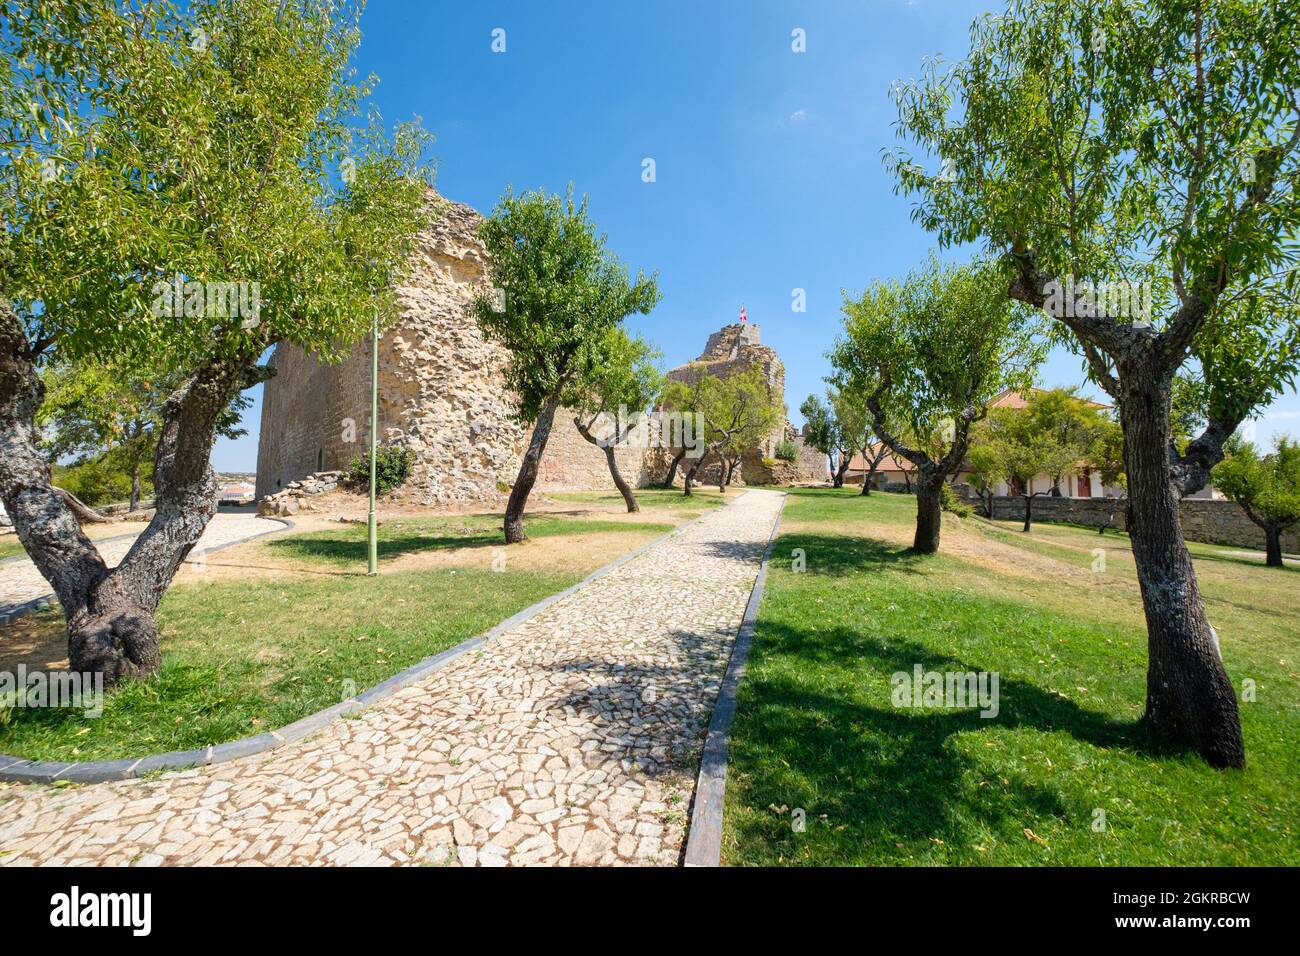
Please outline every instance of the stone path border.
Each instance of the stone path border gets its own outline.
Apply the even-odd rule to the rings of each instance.
[[[200,749],[161,753],[144,757],[70,763],[38,761],[0,754],[0,782],[49,783],[64,780],[79,783],[95,783],[136,778],[147,773],[211,765],[277,749],[322,730],[334,721],[373,705],[536,615],[554,603],[630,561],[644,552],[680,534],[716,510],[708,510],[594,571],[578,582],[529,606],[485,632],[417,663],[356,696],[275,730]],[[211,548],[199,553],[210,553],[241,541]],[[273,519],[292,527],[292,522],[277,517]]]
[[[780,528],[782,511],[789,496],[784,496],[774,524],[733,647],[727,669],[720,687],[708,729],[692,804],[688,837],[682,863],[688,867],[716,867],[720,865],[722,822],[727,764],[729,730],[735,714],[738,685],[744,677],[748,655],[752,644],[757,616],[763,595],[769,562]]]
[[[282,526],[192,552],[186,558],[188,563],[196,558],[251,541],[266,535],[291,530],[294,526],[293,522],[285,518],[261,516],[262,520],[274,521]],[[9,607],[0,614],[0,626],[4,626],[25,615],[50,607],[56,601],[56,596],[52,591],[34,598]],[[139,537],[143,532],[143,528],[140,532],[118,535],[91,541],[97,548],[101,544]],[[10,562],[30,560],[28,556],[23,554],[0,560],[0,565]],[[0,766],[3,766],[4,756],[0,754]]]

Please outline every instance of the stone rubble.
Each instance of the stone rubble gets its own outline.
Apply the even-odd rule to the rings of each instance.
[[[290,516],[302,510],[314,510],[310,504],[303,499],[336,491],[345,480],[345,472],[335,470],[313,473],[298,481],[290,481],[282,491],[264,496],[258,503],[258,516]]]

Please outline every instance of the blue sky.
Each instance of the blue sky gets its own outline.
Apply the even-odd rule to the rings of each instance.
[[[889,84],[918,74],[923,56],[940,53],[953,60],[965,55],[969,22],[1001,0],[873,0],[869,2],[585,2],[449,3],[442,0],[370,0],[357,67],[381,79],[374,99],[389,123],[418,115],[435,137],[439,192],[487,213],[506,186],[562,191],[568,182],[590,196],[592,217],[627,264],[658,272],[663,301],[649,317],[636,317],[630,325],[660,346],[668,368],[698,356],[709,333],[737,319],[741,304],[786,364],[786,398],[794,422],[803,397],[824,390],[825,354],[837,332],[841,289],[860,290],[875,278],[901,275],[923,259],[933,239],[909,220],[909,201],[894,194],[880,152],[895,142]],[[244,422],[248,436],[218,442],[212,459],[219,471],[253,471],[261,406],[259,386]],[[1300,432],[1300,399],[1289,393],[1257,425],[1261,439],[1277,431]],[[1077,358],[1055,353],[1040,373],[1046,385],[1077,385],[1084,379]],[[807,311],[791,311],[793,289],[805,289]],[[805,30],[807,52],[793,53],[791,33]],[[655,160],[656,182],[642,182],[643,159]],[[492,33],[505,30],[505,53],[492,52]]]

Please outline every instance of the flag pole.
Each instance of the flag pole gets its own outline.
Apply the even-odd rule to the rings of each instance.
[[[376,519],[377,401],[378,345],[378,311],[376,307],[372,317],[371,383],[370,458],[368,528],[368,575],[377,575],[377,524]]]

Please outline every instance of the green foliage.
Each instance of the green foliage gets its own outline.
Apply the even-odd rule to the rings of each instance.
[[[983,416],[991,399],[1006,388],[1022,390],[1030,386],[1034,371],[1046,352],[1035,315],[1006,296],[1006,275],[995,265],[979,262],[966,266],[944,265],[932,254],[926,264],[902,281],[879,281],[858,298],[846,295],[844,306],[844,332],[828,356],[845,391],[871,395],[879,409],[893,416],[894,439],[905,433],[934,458],[941,458],[964,439],[970,424]]]
[[[969,505],[959,499],[953,491],[951,485],[946,482],[940,486],[940,501],[942,510],[951,513],[960,518],[965,518],[971,516],[973,510]]]
[[[118,449],[97,457],[89,458],[69,466],[54,465],[52,469],[53,483],[69,492],[91,507],[128,501],[131,493],[133,463],[126,459]],[[142,466],[141,495],[147,499],[152,493],[152,484],[148,477],[148,469]]]
[[[834,417],[839,435],[840,449],[851,456],[853,451],[863,449],[869,444],[873,431],[864,396],[853,391],[839,386],[832,380],[827,390],[827,398]]]
[[[1241,505],[1251,519],[1262,526],[1273,525],[1285,528],[1300,521],[1300,443],[1284,436],[1278,439],[1273,452],[1262,456],[1251,442],[1235,442],[1228,455],[1213,469],[1213,480],[1216,488]]]
[[[1029,393],[1025,408],[1002,407],[992,409],[988,417],[973,428],[970,458],[976,484],[986,491],[999,481],[1017,481],[1025,488],[1035,476],[1045,475],[1056,484],[1082,464],[1091,464],[1090,456],[1116,427],[1102,410],[1081,399],[1070,389],[1036,390]]]
[[[1123,454],[1124,440],[1122,426],[1112,418],[1106,418],[1099,423],[1086,457],[1089,465],[1098,471],[1099,478],[1104,486],[1127,488],[1127,478]]]
[[[660,298],[656,279],[639,273],[632,281],[626,268],[605,249],[605,237],[597,235],[588,215],[588,199],[575,203],[571,185],[565,197],[534,190],[518,196],[508,191],[479,229],[492,262],[494,292],[484,293],[474,303],[473,312],[484,334],[508,348],[513,359],[506,371],[506,385],[518,398],[520,420],[535,421],[546,402],[555,401],[576,384],[599,374],[611,330],[631,314],[648,314]]]
[[[751,367],[743,372],[726,376],[701,374],[689,385],[679,381],[670,381],[664,389],[663,407],[684,413],[698,415],[703,424],[703,440],[711,451],[729,459],[734,459],[761,443],[775,428],[783,412],[762,369]]]
[[[629,421],[635,416],[646,413],[655,403],[663,386],[664,378],[659,366],[663,354],[639,336],[632,337],[619,325],[607,329],[603,342],[593,350],[592,361],[586,364],[579,379],[565,392],[564,403],[591,418],[603,412],[617,418],[621,407],[626,409]]]
[[[407,479],[416,459],[414,451],[403,446],[391,445],[378,445],[376,449],[375,464],[375,482],[377,495],[385,494],[401,486]],[[370,475],[370,457],[368,452],[353,457],[348,467],[348,480],[354,487],[365,489],[369,487]]]
[[[955,66],[929,60],[919,80],[894,85],[899,134],[920,151],[890,150],[885,158],[900,191],[915,198],[913,218],[946,246],[979,241],[1016,262],[1021,295],[1033,302],[1043,279],[1072,276],[1081,281],[1138,280],[1152,286],[1153,328],[1166,331],[1161,347],[1176,365],[1189,353],[1204,374],[1208,413],[1230,427],[1293,381],[1300,355],[1296,302],[1295,237],[1300,226],[1297,90],[1300,86],[1300,14],[1288,0],[1152,0],[1011,0],[1004,15],[984,15],[972,25],[969,55]],[[1092,376],[1110,389],[1129,373],[1120,362],[1131,314],[1062,317],[1053,334],[1085,356]]]
[[[810,395],[800,404],[800,412],[807,426],[804,432],[805,440],[809,446],[828,456],[832,454],[839,446],[839,432],[833,411],[817,395]]]
[[[146,367],[162,365],[185,372],[216,360],[251,366],[269,345],[286,340],[327,358],[343,352],[391,303],[389,270],[404,268],[415,232],[426,221],[426,135],[414,124],[397,125],[390,136],[366,106],[371,82],[355,83],[349,61],[359,41],[360,3],[333,0],[154,3],[126,8],[111,0],[6,0],[6,30],[0,33],[0,137],[8,147],[0,164],[1,287],[24,321],[32,348],[63,361],[89,356]],[[258,316],[156,315],[159,293],[176,279],[260,284]]]
[[[86,359],[49,367],[42,372],[46,396],[37,416],[37,425],[42,429],[44,448],[53,462],[71,456],[79,457],[78,467],[104,455],[113,458],[104,474],[119,472],[128,478],[138,467],[144,475],[150,471],[166,398],[183,383],[175,371],[134,367],[129,363]],[[242,413],[251,405],[251,397],[238,393],[216,421],[215,435],[235,439],[248,433],[240,425]],[[88,501],[69,486],[62,486]]]
[[[782,461],[792,462],[797,460],[799,455],[796,443],[788,439],[783,439],[777,443],[774,450],[775,458]]]

